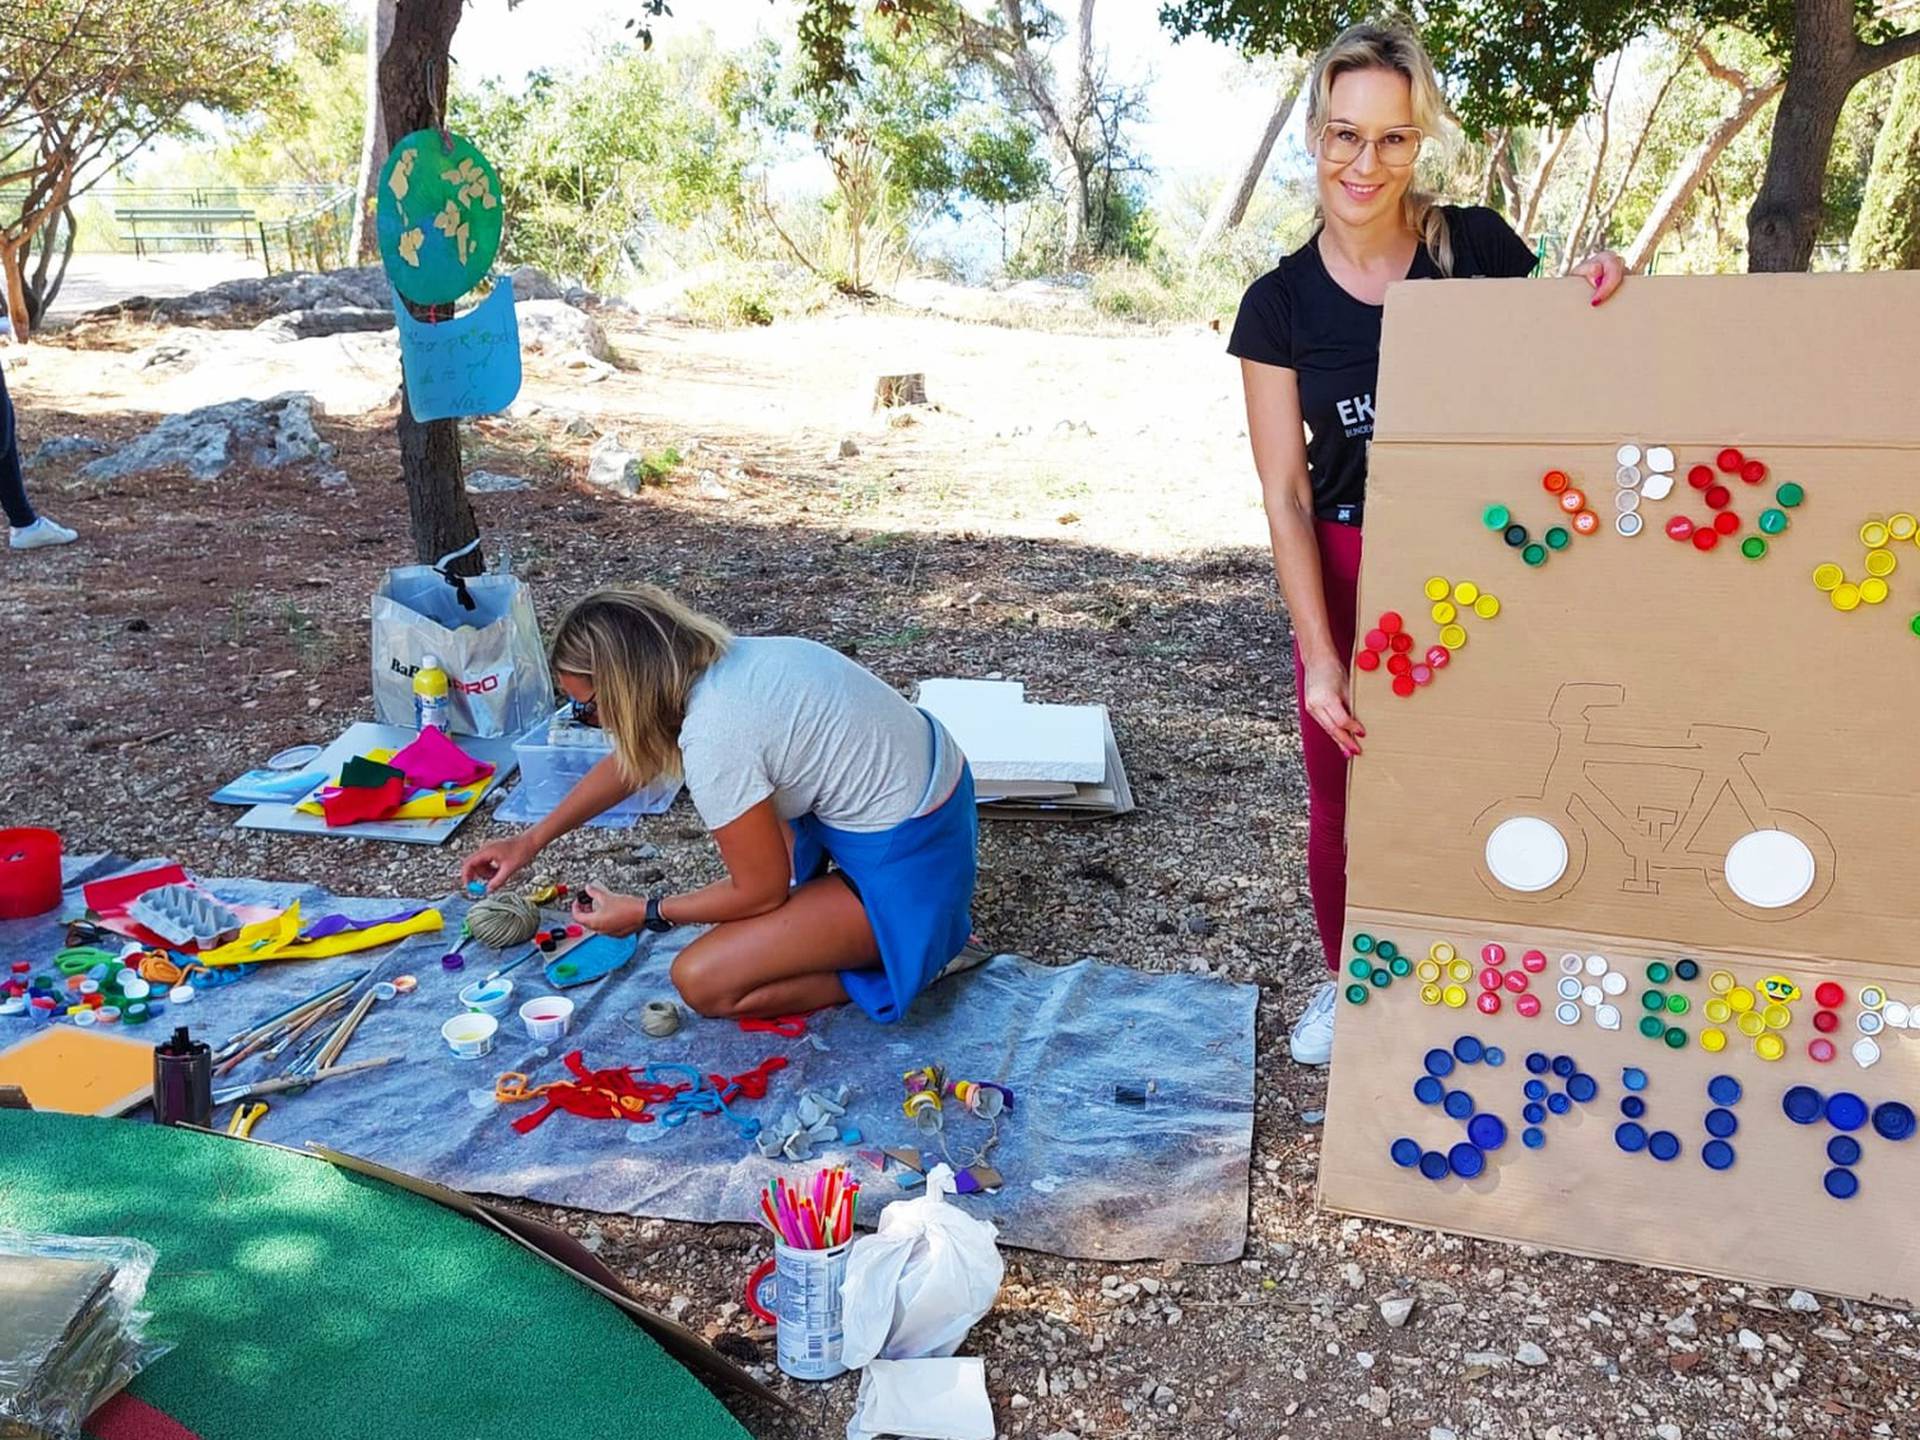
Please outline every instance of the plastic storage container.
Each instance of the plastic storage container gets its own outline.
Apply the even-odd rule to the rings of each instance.
[[[0,919],[23,919],[54,910],[62,899],[61,840],[56,831],[29,827],[0,830]]]
[[[562,707],[548,723],[535,727],[513,745],[521,773],[520,787],[514,798],[522,819],[529,822],[544,818],[594,765],[612,753],[612,738],[596,727],[579,725],[571,720],[571,707]],[[626,821],[637,815],[657,814],[668,810],[682,788],[678,779],[662,781],[621,802],[605,814],[604,821]]]

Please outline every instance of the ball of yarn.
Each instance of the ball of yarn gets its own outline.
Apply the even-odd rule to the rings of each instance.
[[[538,908],[522,894],[500,891],[477,901],[468,910],[466,924],[471,935],[483,945],[496,949],[512,947],[529,941],[539,929],[541,922]]]
[[[640,1014],[640,1029],[647,1035],[654,1038],[664,1038],[677,1032],[681,1026],[681,1016],[677,1005],[670,1001],[656,1000],[645,1004]]]

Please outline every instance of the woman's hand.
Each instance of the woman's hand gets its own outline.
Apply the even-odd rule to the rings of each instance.
[[[611,892],[600,886],[589,884],[584,888],[592,904],[586,905],[577,900],[572,908],[571,918],[586,929],[610,936],[623,937],[635,935],[645,926],[647,904],[643,898]]]
[[[1346,667],[1337,660],[1309,665],[1305,670],[1304,706],[1307,712],[1328,734],[1349,758],[1361,754],[1360,741],[1367,732],[1349,709],[1349,677]]]
[[[462,886],[474,880],[486,881],[488,893],[496,892],[515,875],[530,865],[537,856],[540,848],[527,834],[491,842],[481,847],[466,858],[461,867]]]
[[[1570,270],[1568,274],[1585,277],[1594,288],[1590,303],[1596,306],[1602,303],[1619,289],[1626,275],[1625,261],[1613,251],[1599,251],[1581,261]]]

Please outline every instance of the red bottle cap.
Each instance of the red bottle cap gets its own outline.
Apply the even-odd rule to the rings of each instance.
[[[1716,458],[1716,465],[1721,472],[1732,474],[1740,472],[1745,462],[1741,451],[1736,448],[1729,447],[1720,451]]]
[[[1832,1009],[1822,1009],[1815,1012],[1813,1019],[1814,1028],[1824,1033],[1830,1033],[1837,1029],[1841,1020],[1837,1011]]]
[[[1381,614],[1379,621],[1379,629],[1390,635],[1400,632],[1404,627],[1404,622],[1402,617],[1398,612],[1388,611]]]
[[[578,938],[584,934],[584,927],[577,923],[570,923],[566,929],[566,933],[569,938]]]
[[[1411,650],[1413,642],[1411,635],[1402,630],[1401,632],[1390,635],[1389,647],[1394,653],[1403,654]]]
[[[1402,697],[1412,696],[1416,688],[1414,683],[1408,675],[1397,675],[1392,682],[1392,688],[1395,694]]]
[[[1691,537],[1694,547],[1703,552],[1712,550],[1718,543],[1720,536],[1719,530],[1712,528],[1699,528],[1694,530]]]
[[[1574,514],[1572,518],[1572,525],[1576,532],[1583,535],[1588,535],[1593,533],[1598,529],[1599,517],[1593,510],[1583,509]]]
[[[1827,1063],[1833,1060],[1836,1052],[1833,1042],[1822,1038],[1816,1038],[1808,1043],[1808,1053],[1810,1058],[1819,1063]]]
[[[1686,541],[1694,532],[1694,524],[1687,516],[1675,515],[1666,522],[1665,529],[1668,536],[1677,541]]]
[[[1381,664],[1380,655],[1373,649],[1369,648],[1361,651],[1356,654],[1354,662],[1357,668],[1363,671],[1372,672],[1377,670]]]
[[[1759,484],[1767,478],[1768,469],[1764,462],[1758,460],[1750,459],[1745,461],[1740,470],[1741,477],[1747,484]]]
[[[1845,1002],[1845,989],[1837,982],[1827,981],[1817,985],[1814,994],[1817,1005],[1830,1009],[1836,1008]]]
[[[1526,951],[1522,958],[1522,965],[1527,972],[1536,973],[1543,972],[1547,966],[1547,956],[1540,950],[1534,949]]]
[[[1501,988],[1503,981],[1502,971],[1492,967],[1486,967],[1479,972],[1478,981],[1482,991],[1494,991]]]
[[[1703,464],[1699,464],[1690,468],[1688,475],[1688,481],[1691,487],[1700,490],[1704,490],[1714,483],[1714,473],[1711,467]]]
[[[1543,488],[1550,493],[1558,494],[1566,490],[1570,483],[1569,478],[1565,473],[1556,469],[1547,471],[1542,480]]]
[[[1383,628],[1377,628],[1368,631],[1364,637],[1364,645],[1367,650],[1377,652],[1387,650],[1389,643],[1389,633]]]
[[[1392,676],[1404,678],[1409,675],[1412,663],[1407,656],[1400,654],[1394,654],[1389,656],[1386,663],[1388,671]]]
[[[1574,514],[1586,507],[1586,498],[1583,492],[1576,488],[1567,488],[1560,494],[1558,503],[1563,511],[1569,514]]]
[[[1714,518],[1714,529],[1723,535],[1732,535],[1739,530],[1741,522],[1737,513],[1727,510],[1717,514]]]
[[[1409,675],[1417,685],[1426,685],[1432,682],[1433,672],[1430,666],[1417,663],[1410,667]]]
[[[1451,653],[1444,645],[1434,645],[1426,651],[1426,661],[1429,666],[1435,669],[1445,668],[1450,661]]]
[[[1492,1015],[1498,1013],[1502,1007],[1502,1000],[1500,995],[1493,991],[1485,991],[1478,996],[1476,1002],[1477,1007],[1483,1014]]]
[[[1731,501],[1731,492],[1723,485],[1715,484],[1706,490],[1704,497],[1705,503],[1711,508],[1717,510],[1724,509]]]
[[[1530,982],[1526,973],[1522,970],[1503,972],[1503,980],[1504,988],[1515,993],[1525,992],[1528,988]]]
[[[1483,947],[1482,954],[1483,962],[1490,966],[1498,966],[1504,963],[1506,956],[1505,948],[1497,943],[1491,942]]]
[[[27,973],[31,970],[32,962],[23,960],[17,960],[12,963],[10,968],[12,973],[19,974]]]
[[[1536,1017],[1540,1012],[1542,1005],[1540,997],[1528,994],[1517,998],[1515,1002],[1515,1010],[1522,1016],[1528,1018]]]

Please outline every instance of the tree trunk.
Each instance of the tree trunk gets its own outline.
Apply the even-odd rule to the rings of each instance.
[[[1604,244],[1619,205],[1631,183],[1657,118],[1679,77],[1691,61],[1692,52],[1701,45],[1701,38],[1696,35],[1691,43],[1683,47],[1679,62],[1672,68],[1649,106],[1616,185],[1594,218],[1585,248],[1590,251]]]
[[[75,219],[70,205],[42,229],[39,238],[40,252],[31,283],[26,286],[26,301],[32,328],[38,328],[60,292],[73,253],[77,232]],[[63,234],[57,268],[53,268],[55,239]]]
[[[377,245],[373,217],[378,179],[391,147],[379,91],[379,64],[393,33],[396,0],[372,0],[368,38],[363,139],[348,255],[350,265],[371,264],[377,257]]]
[[[1849,247],[1849,269],[1920,269],[1920,63],[1909,62],[1900,69],[1884,124],[1876,140],[1866,189]]]
[[[1514,227],[1523,238],[1533,229],[1539,217],[1539,211],[1553,173],[1574,132],[1574,126],[1570,124],[1562,129],[1549,148],[1542,156],[1528,183],[1525,204],[1518,217]]]
[[[1290,62],[1277,89],[1275,103],[1259,136],[1235,178],[1224,186],[1209,213],[1191,252],[1191,259],[1196,261],[1213,248],[1224,234],[1241,223],[1269,160],[1272,150],[1297,104],[1306,71],[1305,62],[1297,59]]]
[[[1624,58],[1623,52],[1616,57],[1614,70],[1598,112],[1598,132],[1589,179],[1584,191],[1581,208],[1566,235],[1566,249],[1562,259],[1562,275],[1570,273],[1573,266],[1585,257],[1581,250],[1584,233],[1598,196],[1610,140],[1611,108]]]
[[[1864,74],[1852,0],[1794,0],[1794,36],[1762,185],[1748,214],[1750,271],[1799,271],[1807,268],[1818,232],[1826,168],[1837,123],[1848,93]]]
[[[1697,52],[1709,73],[1740,88],[1734,105],[1675,170],[1623,257],[1629,271],[1645,271],[1662,240],[1678,220],[1726,147],[1780,90],[1783,83],[1777,78],[1756,82],[1716,62],[1703,46]]]
[[[1055,159],[1067,186],[1065,247],[1067,264],[1071,265],[1082,248],[1090,206],[1087,167],[1082,163],[1074,130],[1068,123],[1027,41],[1023,0],[1000,0],[999,6],[1005,26],[1005,46],[1020,86],[1038,115],[1055,152]],[[1082,0],[1089,20],[1092,0]],[[1090,44],[1090,27],[1086,32]]]
[[[377,64],[380,99],[387,134],[395,138],[440,125],[448,75],[450,43],[462,13],[462,0],[396,0],[392,38]],[[404,393],[396,425],[416,555],[425,564],[475,541],[479,532],[463,483],[457,421],[450,419],[422,423],[414,419]],[[478,547],[450,567],[462,574],[479,574],[485,563]]]
[[[33,328],[28,316],[25,286],[23,282],[21,244],[0,239],[0,282],[4,283],[7,314],[11,323],[13,338],[18,343],[26,343]]]

